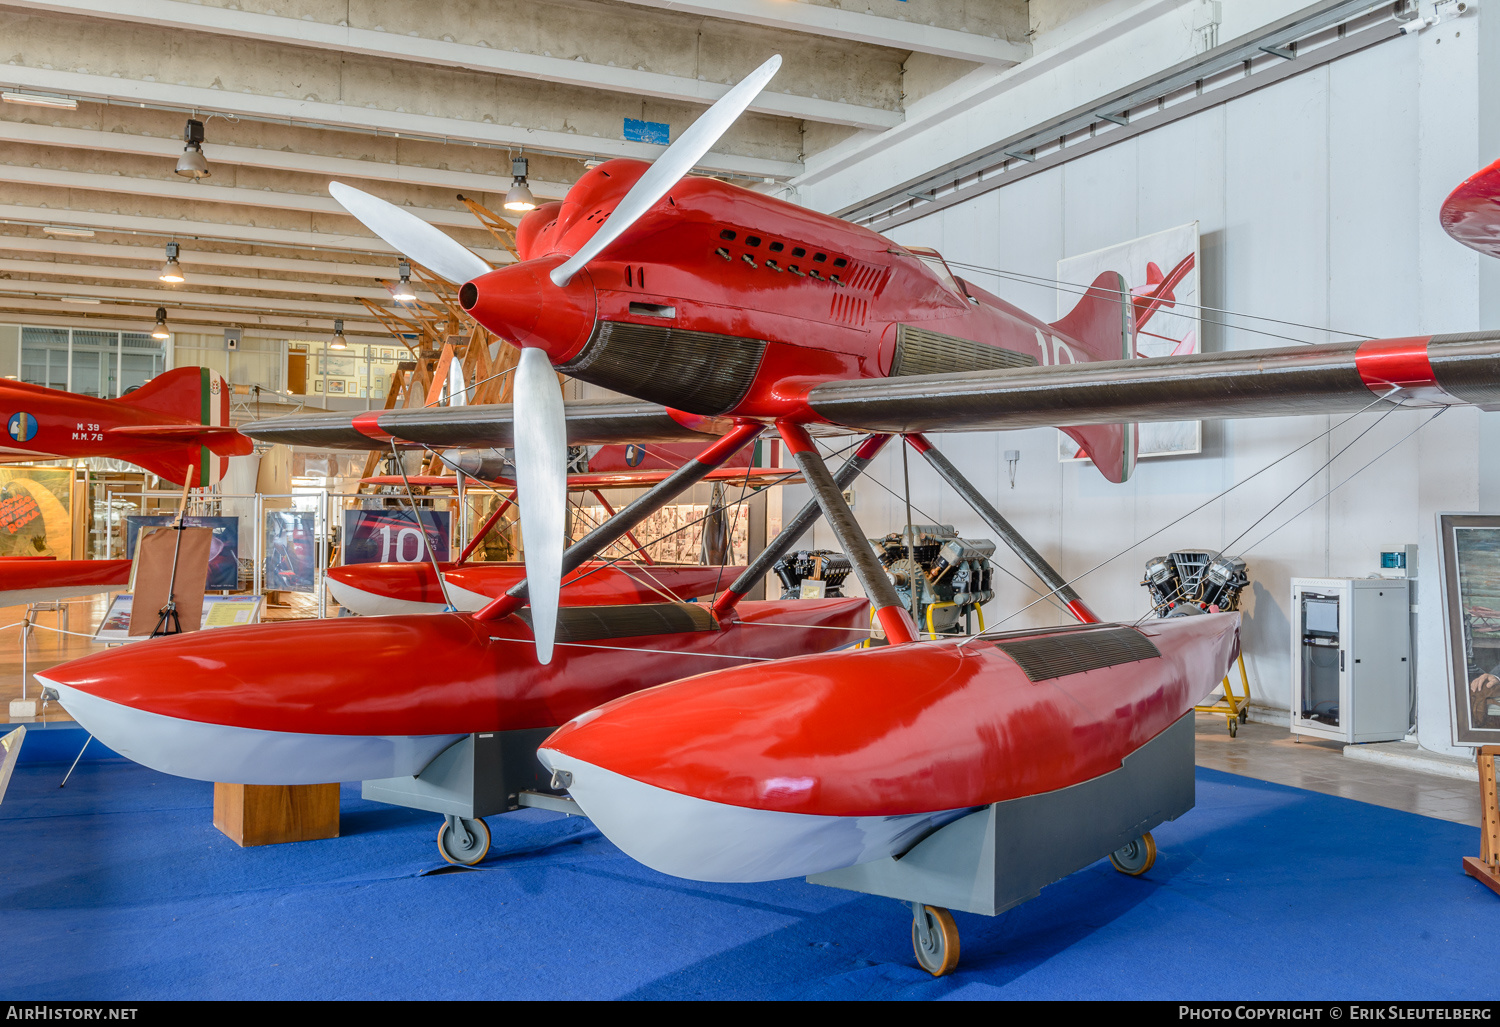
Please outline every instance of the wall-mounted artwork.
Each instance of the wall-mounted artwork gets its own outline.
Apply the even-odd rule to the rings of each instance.
[[[340,379],[330,379],[327,384],[327,392],[331,394],[341,394],[345,392],[345,382]]]
[[[396,360],[396,351],[392,348],[382,348],[380,351],[380,358],[385,361],[389,362]]]
[[[1059,320],[1071,310],[1088,287],[1103,271],[1116,271],[1123,276],[1131,294],[1135,326],[1135,357],[1144,358],[1200,353],[1201,325],[1198,222],[1194,222],[1057,262]],[[1140,458],[1193,454],[1202,449],[1201,421],[1141,423],[1138,432]],[[1063,460],[1087,460],[1073,440],[1059,432],[1059,458]]]
[[[1451,696],[1452,736],[1454,745],[1500,744],[1500,516],[1442,514],[1438,515],[1439,549],[1444,621],[1447,630]]]
[[[321,394],[324,390],[324,386],[323,381],[320,379],[314,382],[314,391]]]
[[[68,560],[72,555],[72,526],[71,509],[73,470],[68,467],[0,467],[0,556],[50,556]]]

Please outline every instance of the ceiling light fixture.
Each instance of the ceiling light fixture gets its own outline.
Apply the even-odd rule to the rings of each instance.
[[[68,97],[5,91],[0,93],[0,100],[10,103],[59,109],[77,110],[77,101]]]
[[[523,156],[512,159],[513,183],[505,198],[503,206],[505,210],[522,212],[535,210],[537,203],[527,184],[528,159]]]
[[[65,303],[85,305],[96,305],[100,304],[100,300],[96,297],[74,296],[63,296],[58,299]]]
[[[190,117],[186,123],[183,136],[186,143],[183,154],[178,160],[175,170],[177,174],[195,180],[210,177],[211,173],[201,147],[204,140],[204,123]]]
[[[96,234],[93,229],[70,226],[52,225],[44,225],[41,230],[46,234],[63,237],[91,238]]]
[[[327,344],[329,349],[343,350],[348,348],[348,344],[343,333],[343,327],[344,323],[342,319],[336,319],[334,322],[334,334]]]
[[[156,311],[156,325],[151,333],[151,337],[158,340],[167,340],[170,336],[166,321],[166,311],[164,307],[158,307]]]
[[[159,281],[175,284],[184,282],[185,278],[178,260],[179,252],[179,244],[171,242],[166,245],[166,261],[159,276]]]
[[[399,263],[399,281],[392,290],[393,299],[402,303],[409,303],[416,301],[416,296],[410,284],[411,267],[409,262],[403,259]]]

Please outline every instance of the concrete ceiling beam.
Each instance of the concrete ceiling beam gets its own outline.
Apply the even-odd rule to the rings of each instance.
[[[0,66],[0,84],[19,89],[127,104],[148,104],[184,110],[221,113],[329,128],[362,130],[411,136],[599,157],[629,157],[651,162],[665,150],[665,146],[550,130],[534,129],[425,114],[220,89],[10,64]],[[788,179],[801,173],[802,163],[710,151],[698,164],[699,170],[758,178]]]
[[[9,6],[273,42],[531,79],[630,94],[711,104],[728,90],[728,85],[635,69],[336,24],[171,0],[136,0],[124,5],[115,0],[9,0]],[[814,97],[767,91],[749,109],[761,113],[866,129],[887,129],[901,122],[901,112]],[[976,36],[977,41],[1014,46]],[[892,19],[870,19],[900,25]],[[902,50],[913,47],[889,43]]]
[[[329,214],[353,218],[332,197],[278,191],[218,186],[176,178],[160,180],[119,175],[0,164],[0,182],[106,192],[196,202],[207,202],[317,214]],[[438,227],[477,230],[483,230],[470,212],[405,206],[405,210]]]
[[[206,274],[184,267],[186,282],[176,286],[159,282],[159,268],[141,268],[35,260],[0,259],[0,276],[7,272],[31,275],[69,276],[79,279],[150,283],[169,289],[204,287],[249,292],[263,292],[360,299],[391,306],[398,314],[402,308],[394,303],[388,290],[379,286],[353,286],[270,278]],[[419,291],[418,296],[428,302],[435,301],[431,294]]]
[[[57,297],[75,297],[105,300],[127,300],[146,306],[162,306],[171,311],[175,306],[205,310],[291,312],[327,318],[371,318],[369,312],[360,304],[323,302],[312,300],[281,300],[250,296],[175,291],[164,285],[154,289],[142,289],[26,279],[0,279],[0,293]]]
[[[369,264],[276,257],[198,249],[183,249],[179,259],[190,276],[200,267],[242,268],[265,272],[280,272],[313,276],[346,277],[369,279],[394,279],[397,274],[396,262]],[[96,258],[111,262],[136,261],[158,264],[165,260],[164,247],[89,242],[83,240],[42,238],[0,235],[0,252],[18,252],[73,257]]]
[[[741,22],[777,29],[816,35],[929,54],[1000,67],[1015,65],[1031,57],[1031,45],[974,33],[819,4],[784,0],[623,0],[637,5]]]
[[[154,323],[153,310],[144,306],[104,303],[78,307],[60,315],[56,301],[9,295],[0,289],[0,322],[33,326],[96,327],[135,332],[148,332]],[[313,339],[326,338],[332,333],[328,318],[301,318],[217,311],[212,309],[179,308],[169,314],[168,330],[181,331],[185,325],[200,329],[216,330],[226,327],[241,327],[262,334],[269,329],[282,336]],[[392,339],[391,335],[377,322],[370,320],[361,322],[345,319],[345,335]]]
[[[102,233],[118,231],[158,236],[164,240],[185,240],[197,238],[214,241],[243,242],[280,248],[362,252],[394,255],[395,251],[379,238],[216,222],[190,221],[185,218],[169,218],[72,209],[65,206],[55,207],[0,203],[0,222],[13,221],[37,226],[54,225],[90,228]],[[476,248],[475,252],[493,265],[510,262],[512,258],[504,251]]]
[[[210,164],[228,164],[349,179],[359,179],[502,194],[510,188],[511,178],[507,164],[504,176],[449,171],[441,169],[367,161],[305,153],[205,142],[202,149]],[[0,120],[0,141],[159,157],[175,163],[184,148],[181,140],[131,134]],[[561,199],[570,187],[570,183],[540,181],[530,176],[527,180],[534,196]]]

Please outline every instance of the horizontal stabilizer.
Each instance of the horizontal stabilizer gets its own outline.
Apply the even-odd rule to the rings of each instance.
[[[223,456],[246,455],[253,451],[253,441],[232,427],[208,425],[135,425],[112,428],[110,433],[121,436],[180,442],[205,446],[215,453]]]

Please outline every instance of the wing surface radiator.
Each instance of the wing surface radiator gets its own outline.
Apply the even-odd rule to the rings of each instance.
[[[1092,361],[1117,361],[1134,356],[1133,309],[1125,280],[1117,272],[1103,272],[1092,284],[1084,296],[1067,316],[1050,325],[1051,337],[1043,337],[1039,329],[1037,342],[1043,356],[1043,366],[1077,363],[1076,352],[1081,351]],[[1138,433],[1135,422],[1105,424],[1058,426],[1075,441],[1107,480],[1121,484],[1134,472],[1138,449]]]

